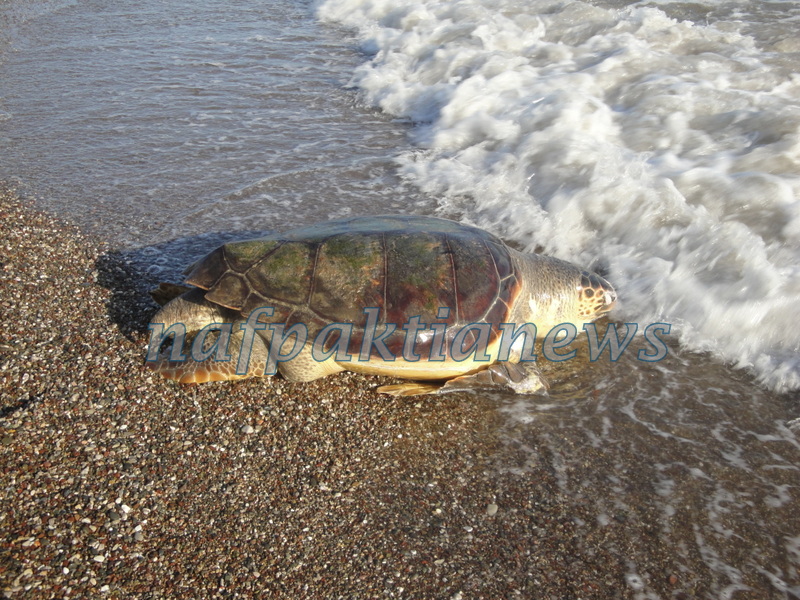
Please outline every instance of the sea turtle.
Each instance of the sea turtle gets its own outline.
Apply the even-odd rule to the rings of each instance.
[[[518,252],[484,230],[443,219],[417,216],[377,216],[341,219],[255,239],[225,244],[186,269],[188,287],[161,286],[163,308],[152,318],[148,365],[164,376],[186,384],[260,376],[278,371],[289,381],[308,381],[345,370],[391,376],[414,381],[377,388],[384,393],[407,395],[502,385],[517,392],[532,392],[543,384],[525,355],[527,338],[542,337],[559,324],[572,324],[578,329],[608,312],[617,298],[611,285],[601,277],[556,258]]]

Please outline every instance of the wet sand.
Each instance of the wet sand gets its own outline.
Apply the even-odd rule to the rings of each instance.
[[[717,589],[701,560],[688,564],[657,536],[660,515],[647,512],[648,489],[626,491],[628,499],[640,492],[642,509],[597,522],[597,499],[590,487],[580,496],[566,495],[546,446],[529,437],[527,448],[505,443],[495,400],[469,395],[402,399],[380,396],[373,389],[387,380],[346,374],[307,384],[291,384],[279,379],[181,387],[149,374],[143,363],[149,317],[156,310],[139,275],[101,243],[28,207],[6,190],[0,199],[0,309],[3,323],[0,336],[0,586],[6,598],[557,598],[710,598]],[[788,598],[756,574],[734,598]],[[586,447],[587,470],[604,462]]]

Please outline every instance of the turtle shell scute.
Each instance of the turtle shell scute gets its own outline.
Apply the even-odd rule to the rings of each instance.
[[[261,307],[273,306],[275,315],[260,319],[267,322],[304,323],[312,337],[330,323],[343,323],[352,327],[349,350],[357,355],[367,320],[365,308],[380,308],[377,336],[388,322],[397,325],[397,330],[384,341],[394,355],[402,353],[407,332],[401,328],[415,316],[428,329],[418,334],[414,350],[424,358],[431,350],[431,323],[447,327],[443,350],[447,352],[459,327],[475,323],[490,323],[492,341],[500,334],[499,325],[510,320],[510,311],[521,289],[521,279],[506,245],[483,230],[446,220],[424,217],[385,216],[342,219],[253,240],[227,244],[193,266],[186,282],[207,290],[206,299],[241,311],[244,317]],[[337,341],[334,333],[325,344],[327,349]],[[438,316],[442,308],[448,309],[445,319]],[[465,338],[465,348],[475,337]]]

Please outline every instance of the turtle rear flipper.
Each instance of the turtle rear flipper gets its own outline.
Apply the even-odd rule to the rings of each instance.
[[[244,379],[252,377],[263,377],[269,351],[267,345],[259,334],[254,336],[248,362],[242,373],[238,373],[237,369],[241,354],[243,336],[238,327],[238,323],[234,323],[232,333],[227,345],[228,360],[218,360],[216,356],[211,356],[203,360],[195,360],[192,355],[192,351],[186,348],[186,360],[178,361],[170,360],[170,353],[164,350],[155,361],[146,363],[151,369],[165,377],[184,384]]]
[[[521,363],[499,362],[491,365],[487,368],[472,374],[456,377],[447,381],[443,384],[436,384],[413,382],[378,387],[377,392],[398,396],[409,396],[427,394],[441,394],[454,392],[499,389],[509,390],[521,394],[529,394],[547,391],[548,387],[546,382],[532,363]]]
[[[243,375],[236,374],[236,364],[216,362],[212,360],[205,362],[188,361],[182,362],[168,362],[148,364],[153,370],[168,379],[172,379],[182,384],[191,384],[242,379],[251,377],[255,375],[249,372]]]
[[[185,348],[186,360],[170,360],[170,354],[169,350],[163,350],[155,361],[147,362],[147,366],[164,377],[185,384],[245,379],[252,377],[263,377],[269,352],[266,342],[258,335],[253,336],[252,344],[247,363],[242,373],[236,372],[242,352],[242,343],[243,335],[236,322],[232,327],[232,332],[227,344],[227,353],[230,358],[226,360],[219,360],[216,354],[202,360],[196,360],[193,356],[193,351],[189,347]],[[204,350],[208,354],[208,347]]]
[[[204,290],[192,288],[188,291],[170,301],[154,318],[151,328],[151,337],[146,363],[148,367],[167,378],[183,383],[197,383],[238,379],[263,376],[269,353],[267,342],[259,334],[247,336],[252,342],[247,353],[242,354],[244,336],[241,317],[238,313],[215,304],[204,299]],[[243,372],[237,373],[240,362]]]
[[[193,287],[169,283],[167,282],[161,282],[157,288],[152,289],[149,293],[153,300],[161,306],[165,305],[172,300],[194,289]]]

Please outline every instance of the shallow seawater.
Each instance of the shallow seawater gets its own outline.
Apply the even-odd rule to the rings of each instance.
[[[416,122],[412,136],[416,149],[399,157],[401,174],[437,199],[440,213],[471,221],[521,245],[604,270],[622,293],[617,316],[644,325],[659,321],[674,324],[682,343],[696,351],[712,351],[726,361],[748,367],[773,390],[800,387],[800,338],[789,316],[800,292],[800,154],[800,78],[797,71],[796,8],[775,11],[772,3],[704,3],[614,4],[537,0],[532,2],[468,0],[376,1],[328,0],[320,11],[325,18],[357,28],[372,59],[357,69],[354,79],[366,100],[390,114]]]
[[[0,21],[9,35],[0,55],[0,138],[4,148],[0,176],[17,181],[45,207],[66,215],[121,247],[148,246],[201,234],[264,231],[354,214],[411,211],[421,197],[400,186],[391,161],[398,148],[406,148],[406,126],[358,103],[344,85],[360,59],[342,28],[326,27],[315,21],[308,3],[266,2],[225,3],[143,2],[130,7],[89,0],[54,2],[9,2],[0,7]]]
[[[545,370],[554,380],[548,397],[497,397],[497,405],[506,418],[500,434],[505,447],[499,465],[523,477],[533,466],[547,463],[568,503],[575,505],[575,520],[594,540],[598,534],[628,558],[628,588],[637,598],[657,598],[671,572],[676,574],[675,594],[701,592],[710,598],[791,598],[800,591],[798,488],[800,477],[800,420],[788,418],[797,415],[798,399],[790,395],[779,396],[755,386],[747,376],[718,364],[708,357],[672,350],[664,360],[644,367],[636,357],[637,347],[629,348],[617,361],[577,359]]]
[[[800,287],[800,84],[796,5],[784,3],[565,2],[389,1],[332,0],[322,4],[323,23],[308,2],[141,2],[127,8],[91,0],[24,1],[0,5],[0,175],[37,198],[39,205],[99,233],[150,278],[171,276],[223,239],[358,214],[437,214],[481,225],[517,247],[536,248],[602,271],[616,286],[621,299],[616,322],[672,324],[668,356],[659,362],[640,361],[641,337],[619,357],[541,365],[552,386],[547,396],[490,396],[488,406],[502,415],[500,469],[524,477],[530,464],[550,465],[566,502],[580,508],[587,528],[623,530],[614,543],[630,557],[629,591],[634,597],[655,598],[646,560],[655,555],[672,557],[677,572],[693,578],[708,598],[800,597],[800,400],[800,336],[794,322]]]

